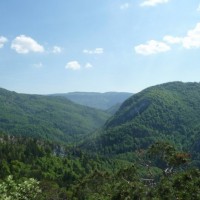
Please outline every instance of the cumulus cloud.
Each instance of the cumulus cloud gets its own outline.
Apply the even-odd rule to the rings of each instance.
[[[183,46],[183,47],[188,48],[192,48],[194,47],[199,48],[200,46],[200,23],[198,23],[194,29],[188,31],[187,35],[185,36],[187,37],[184,37],[182,42]]]
[[[121,4],[120,7],[121,10],[125,10],[129,8],[130,6],[130,4],[128,3],[123,3],[125,4]]]
[[[168,51],[171,49],[168,45],[162,42],[160,42],[153,40],[148,41],[146,44],[141,44],[135,47],[135,49],[136,53],[144,55],[148,55],[155,54]]]
[[[198,23],[195,27],[194,29],[188,31],[186,35],[186,36],[182,37],[166,36],[162,39],[165,41],[172,44],[180,44],[185,48],[189,49],[194,48],[200,48],[200,23]]]
[[[60,54],[62,52],[62,48],[58,46],[54,46],[52,52],[55,54]]]
[[[170,45],[177,44],[187,49],[196,48],[200,48],[200,23],[197,23],[194,29],[189,30],[185,36],[181,37],[177,37],[169,35],[164,36],[163,39],[164,42],[160,42],[153,40],[148,41],[146,44],[141,44],[135,47],[135,49],[136,53],[146,55],[156,54],[157,53],[169,51],[172,48],[168,45],[169,43]]]
[[[156,6],[158,4],[168,3],[170,1],[168,0],[147,0],[143,2],[139,5],[142,6]]]
[[[76,70],[80,70],[81,68],[81,66],[78,61],[71,61],[67,63],[65,67],[67,69]]]
[[[0,48],[3,48],[4,45],[8,40],[6,37],[0,36]]]
[[[88,63],[85,64],[85,68],[87,68],[88,69],[93,67],[93,65],[92,64],[88,62]]]
[[[92,50],[85,49],[84,48],[83,53],[88,54],[103,54],[104,53],[104,49],[102,48],[96,48]]]
[[[32,52],[36,52],[40,53],[44,52],[44,47],[36,42],[35,40],[30,37],[23,35],[19,35],[21,36],[18,36],[12,41],[11,48],[15,50],[18,53],[22,54],[26,54]]]
[[[177,44],[182,42],[182,38],[178,37],[174,37],[169,35],[165,35],[167,36],[164,36],[163,40],[168,43],[173,44]]]

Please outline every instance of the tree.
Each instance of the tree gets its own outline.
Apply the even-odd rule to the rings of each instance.
[[[173,146],[167,142],[157,142],[151,146],[148,150],[150,157],[154,157],[154,161],[156,162],[157,166],[163,169],[164,174],[171,174],[173,171],[175,167],[180,167],[188,162],[190,155],[187,153],[181,152],[177,152],[174,146]]]
[[[39,182],[32,178],[27,179],[23,181],[18,182],[14,180],[12,176],[8,176],[6,180],[0,183],[0,200],[34,200],[38,199],[39,195],[40,195],[41,191],[39,187]]]

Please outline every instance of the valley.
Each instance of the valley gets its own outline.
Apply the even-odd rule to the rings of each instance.
[[[7,195],[15,195],[5,184],[11,182],[17,187],[25,181],[37,180],[31,184],[35,190],[35,196],[30,192],[30,199],[53,200],[63,200],[67,199],[78,200],[91,200],[95,199],[110,200],[141,199],[200,199],[199,187],[200,183],[200,109],[200,83],[169,82],[151,87],[133,95],[122,93],[104,93],[109,96],[109,101],[95,93],[90,94],[86,93],[74,93],[76,100],[67,100],[66,94],[50,95],[35,95],[21,94],[0,88],[0,181],[0,188],[4,187]],[[114,112],[107,112],[117,105],[120,107]],[[0,189],[0,196],[6,194]],[[83,102],[90,101],[94,103],[84,104]],[[107,107],[101,107],[108,101]]]
[[[104,93],[90,92],[70,92],[72,93],[56,94],[51,95],[54,96],[59,96],[64,97],[78,104],[85,105],[83,106],[88,106],[93,108],[100,109],[106,111],[108,111],[115,107],[119,108],[122,103],[127,99],[133,95],[132,93],[120,92],[108,92]]]

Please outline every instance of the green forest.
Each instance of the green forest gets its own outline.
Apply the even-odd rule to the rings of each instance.
[[[104,111],[75,104],[63,97],[19,94],[2,89],[0,91],[0,200],[37,200],[98,200],[144,200],[174,199],[191,200],[200,200],[200,106],[200,83],[192,83],[172,82],[148,88],[139,93],[133,95],[124,101],[117,112],[112,115]]]
[[[74,103],[63,97],[45,96],[39,95],[35,95],[19,94],[2,89],[0,89],[0,130],[7,132],[13,135],[23,135],[28,136],[67,143],[70,143],[80,141],[84,137],[102,126],[111,115],[101,110],[79,105]]]

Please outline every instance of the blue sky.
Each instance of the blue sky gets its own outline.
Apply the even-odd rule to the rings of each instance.
[[[62,93],[76,91],[92,91],[96,92],[117,91],[138,92],[147,87],[170,81],[199,82],[200,70],[200,0],[77,0],[1,0],[0,25],[0,87],[22,93],[48,94],[53,93]]]

